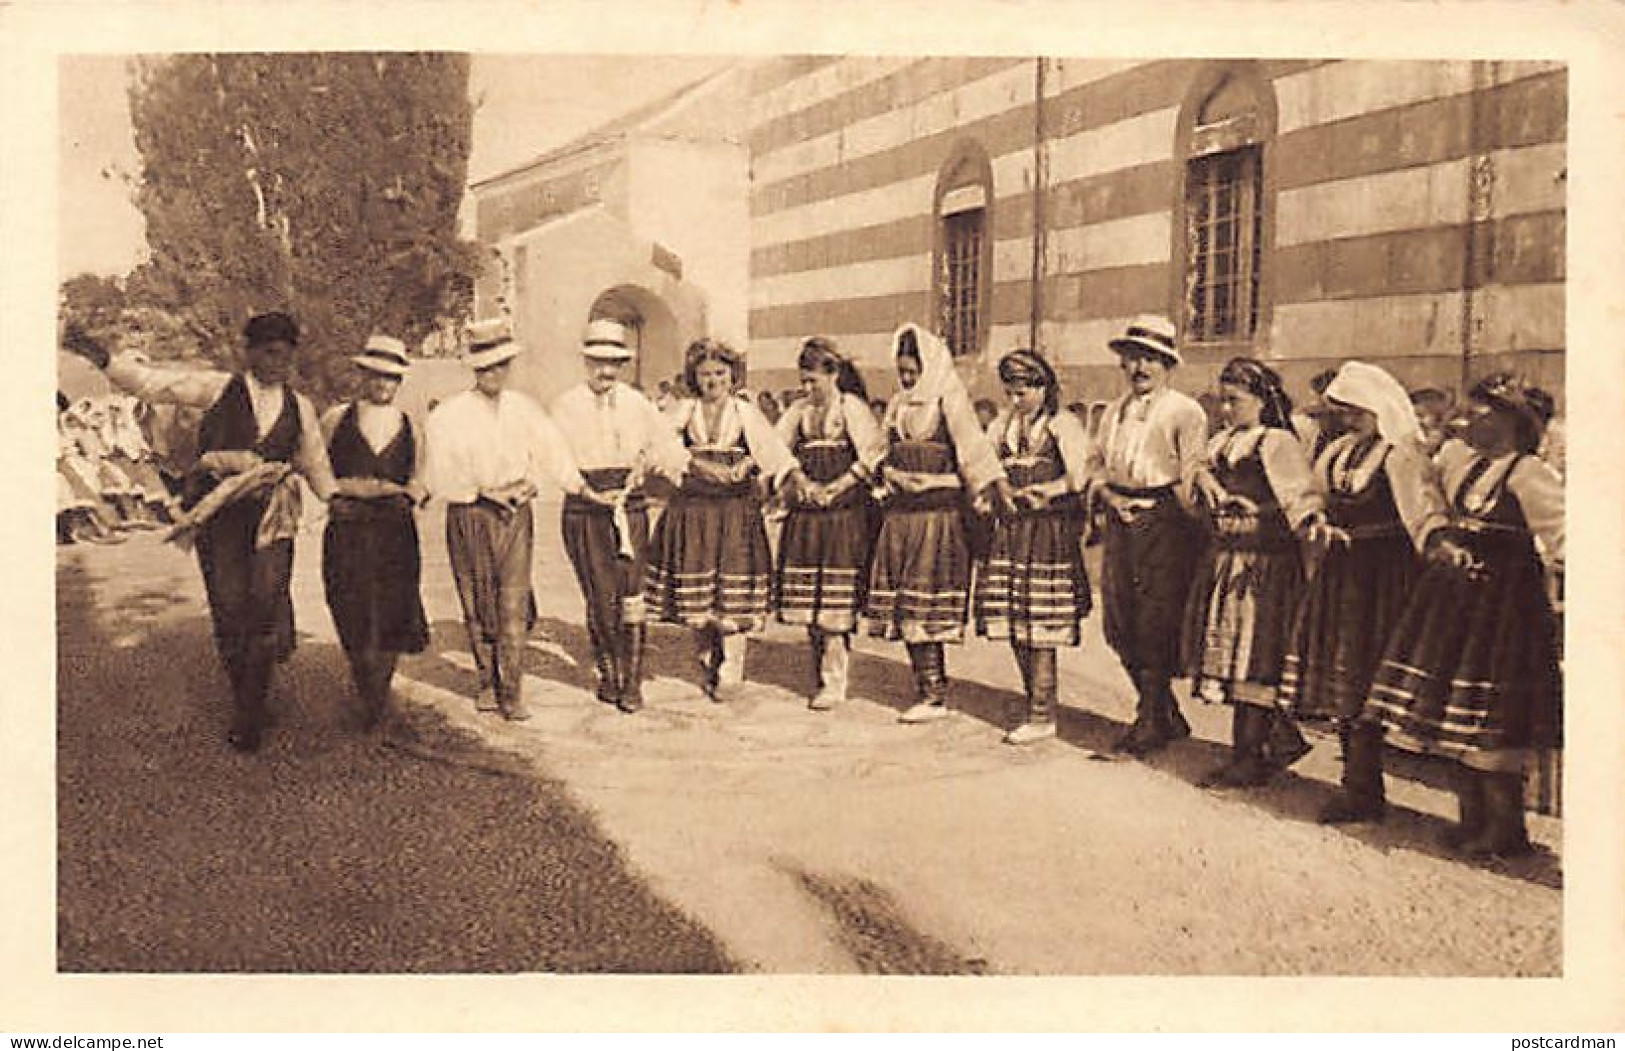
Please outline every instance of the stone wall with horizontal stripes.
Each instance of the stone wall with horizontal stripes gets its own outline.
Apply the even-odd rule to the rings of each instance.
[[[1266,60],[1257,69],[1274,92],[1276,128],[1264,151],[1270,220],[1263,268],[1266,309],[1253,349],[1278,363],[1299,391],[1316,370],[1355,355],[1382,361],[1408,382],[1459,386],[1467,351],[1469,374],[1510,364],[1562,390],[1567,93],[1565,69],[1552,62],[1414,62]],[[991,329],[983,355],[962,365],[977,390],[987,390],[996,357],[1031,340],[1034,328],[1035,181],[1038,74],[1033,58],[885,57],[764,59],[752,72],[747,142],[751,157],[751,277],[749,321],[753,384],[774,389],[792,385],[795,348],[806,334],[829,333],[860,359],[878,391],[891,389],[887,342],[896,325],[932,317],[933,194],[943,161],[967,137],[985,148],[993,168]],[[1177,314],[1173,251],[1181,181],[1175,141],[1180,115],[1208,62],[1050,59],[1044,68],[1044,154],[1038,340],[1082,401],[1111,395],[1118,385],[1105,341],[1137,312]],[[1180,385],[1201,390],[1233,347],[1193,350]]]

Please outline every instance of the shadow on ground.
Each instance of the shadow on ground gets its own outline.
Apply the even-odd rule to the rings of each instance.
[[[58,967],[68,972],[724,972],[735,968],[713,936],[649,892],[585,814],[555,786],[460,764],[420,761],[381,745],[378,736],[343,729],[355,715],[338,648],[306,638],[276,679],[274,727],[260,753],[240,756],[223,744],[230,706],[197,602],[158,588],[134,591],[102,607],[79,561],[69,554],[58,568]],[[414,713],[417,732],[469,749]]]

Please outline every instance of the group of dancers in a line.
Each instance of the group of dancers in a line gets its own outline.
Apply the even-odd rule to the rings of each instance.
[[[158,370],[131,354],[102,362],[113,381],[141,398],[206,406],[183,525],[195,533],[219,647],[237,701],[230,739],[240,749],[260,746],[270,668],[293,647],[289,586],[300,474],[331,507],[322,557],[328,600],[359,691],[374,719],[386,712],[396,657],[426,645],[414,509],[430,498],[446,503],[448,551],[479,677],[478,708],[525,720],[523,649],[537,612],[531,586],[534,497],[547,484],[563,488],[562,537],[584,599],[600,700],[630,713],[641,709],[646,621],[692,627],[704,692],[724,703],[745,683],[745,640],[772,616],[807,629],[811,653],[810,708],[828,711],[846,698],[852,633],[859,629],[905,644],[917,693],[900,720],[926,724],[948,714],[945,649],[967,630],[1009,643],[1025,690],[1025,716],[1005,739],[1023,746],[1055,735],[1058,648],[1078,646],[1092,600],[1081,551],[1087,515],[1103,518],[1103,629],[1137,690],[1136,716],[1114,747],[1142,756],[1190,734],[1171,682],[1189,676],[1195,696],[1233,707],[1232,750],[1206,785],[1259,786],[1309,751],[1296,720],[1332,721],[1343,742],[1343,785],[1322,816],[1327,823],[1378,820],[1384,815],[1383,742],[1453,761],[1462,815],[1451,841],[1472,856],[1525,852],[1522,769],[1534,750],[1557,745],[1561,723],[1557,632],[1542,559],[1563,562],[1563,488],[1557,475],[1536,456],[1551,399],[1503,373],[1473,387],[1465,433],[1429,456],[1406,390],[1381,367],[1347,361],[1323,393],[1347,429],[1312,457],[1294,433],[1292,405],[1275,370],[1255,358],[1234,358],[1218,376],[1223,425],[1212,437],[1201,405],[1168,384],[1182,357],[1171,322],[1143,316],[1110,342],[1127,384],[1092,436],[1062,402],[1056,371],[1041,353],[1016,349],[997,363],[1007,405],[983,427],[942,340],[916,324],[900,327],[890,345],[899,389],[877,421],[855,364],[828,337],[807,338],[797,360],[803,396],[774,424],[743,391],[745,359],[725,343],[703,338],[688,348],[683,376],[691,394],[664,413],[621,377],[633,353],[620,324],[592,321],[581,346],[586,378],[544,408],[506,383],[518,347],[503,322],[475,323],[468,334],[474,386],[437,404],[421,434],[392,401],[410,364],[399,341],[375,336],[357,357],[361,396],[318,419],[308,400],[285,386],[299,331],[288,315],[256,316],[245,329],[247,370],[235,375]],[[764,497],[787,508],[775,558],[763,519]],[[672,488],[652,531],[646,489],[658,475]]]

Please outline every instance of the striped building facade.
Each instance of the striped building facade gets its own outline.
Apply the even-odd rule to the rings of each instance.
[[[1181,325],[1188,363],[1176,385],[1203,391],[1228,357],[1249,353],[1276,362],[1300,396],[1313,372],[1356,357],[1383,364],[1407,384],[1456,388],[1495,368],[1509,367],[1562,392],[1567,89],[1564,66],[1549,62],[1209,61],[932,57],[782,57],[752,64],[746,137],[751,163],[749,328],[753,387],[791,387],[799,339],[822,332],[856,355],[879,391],[892,388],[888,335],[903,321],[927,321],[951,339],[974,391],[991,391],[993,364],[1008,349],[1037,344],[1061,370],[1070,400],[1112,397],[1120,385],[1105,341],[1136,313],[1168,314]]]

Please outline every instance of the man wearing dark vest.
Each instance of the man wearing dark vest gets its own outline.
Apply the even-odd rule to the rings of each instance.
[[[1108,405],[1097,440],[1095,474],[1100,484],[1095,492],[1106,506],[1102,590],[1105,636],[1134,682],[1138,700],[1133,726],[1115,742],[1117,750],[1137,755],[1149,754],[1190,733],[1170,684],[1179,671],[1179,650],[1185,602],[1202,540],[1184,506],[1189,500],[1186,489],[1205,453],[1207,434],[1206,416],[1196,400],[1168,386],[1170,371],[1181,363],[1174,325],[1163,317],[1141,316],[1108,345],[1118,356],[1129,391]]]
[[[287,387],[299,338],[298,324],[288,314],[275,312],[251,317],[244,329],[246,369],[236,374],[207,370],[154,368],[139,354],[121,354],[105,365],[111,381],[144,402],[205,408],[198,432],[198,460],[185,480],[182,525],[192,528],[212,617],[216,647],[233,689],[234,713],[227,741],[238,750],[258,749],[266,724],[266,703],[273,666],[289,658],[295,645],[290,584],[295,540],[300,518],[300,491],[296,476],[302,476],[319,499],[330,500],[336,486],[312,402]]]

